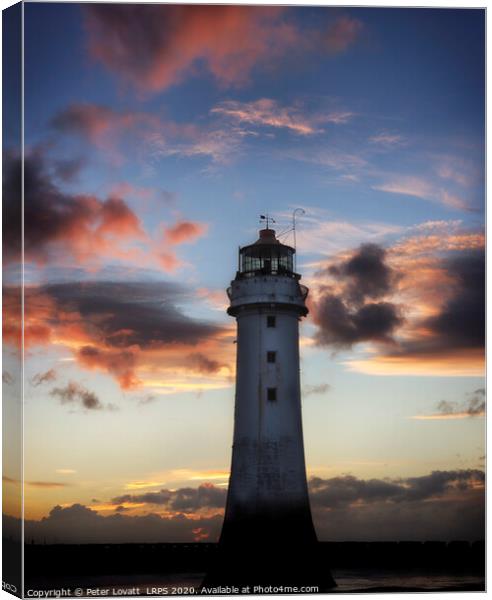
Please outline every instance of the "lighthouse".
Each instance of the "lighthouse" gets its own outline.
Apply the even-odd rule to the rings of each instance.
[[[306,304],[308,288],[300,283],[301,276],[295,272],[294,261],[295,249],[278,241],[274,230],[266,226],[254,243],[240,248],[237,273],[227,292],[230,303],[226,312],[237,320],[237,360],[232,460],[226,507],[217,560],[203,584],[242,585],[277,585],[318,586],[321,591],[335,585],[321,556],[312,519],[307,486],[302,424],[299,349],[299,321],[309,313]]]

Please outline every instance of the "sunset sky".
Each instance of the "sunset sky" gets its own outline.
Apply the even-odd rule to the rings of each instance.
[[[235,321],[226,315],[226,289],[236,272],[238,247],[256,240],[260,214],[272,214],[278,232],[288,229],[296,206],[306,211],[298,220],[297,268],[309,290],[310,313],[301,326],[301,364],[304,440],[314,519],[320,539],[477,539],[483,535],[484,435],[484,14],[483,10],[72,4],[25,4],[25,276],[26,280],[25,487],[26,532],[34,538],[63,541],[172,541],[217,539],[223,513],[232,441],[235,363]],[[14,251],[4,254],[5,341],[12,346],[3,366],[6,410],[14,410],[16,314],[7,314],[18,271]],[[14,220],[19,217],[16,177],[20,158],[12,148],[4,161],[4,198]],[[6,467],[4,512],[19,517],[7,489],[18,489],[18,477]],[[14,227],[5,243],[15,250]],[[292,245],[292,233],[281,239]]]

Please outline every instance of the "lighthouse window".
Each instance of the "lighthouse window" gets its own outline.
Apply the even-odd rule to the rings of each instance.
[[[267,351],[267,362],[270,363],[275,363],[276,361],[276,352],[274,351]]]
[[[267,315],[267,326],[268,328],[272,328],[276,327],[276,317],[274,316],[269,315],[268,317]]]
[[[277,389],[275,388],[267,388],[267,397],[268,401],[276,401],[277,399]]]

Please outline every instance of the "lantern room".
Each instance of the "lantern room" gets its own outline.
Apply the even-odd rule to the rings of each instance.
[[[267,228],[260,231],[258,240],[253,244],[241,248],[239,252],[239,265],[238,278],[243,278],[261,275],[281,275],[298,278],[294,271],[294,257],[295,249],[279,242],[275,235],[275,231]]]

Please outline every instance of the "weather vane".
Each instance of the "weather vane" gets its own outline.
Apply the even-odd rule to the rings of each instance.
[[[266,222],[266,229],[270,229],[269,228],[270,223],[276,223],[276,222],[268,213],[265,215],[260,215],[260,224],[263,224],[261,223]]]

